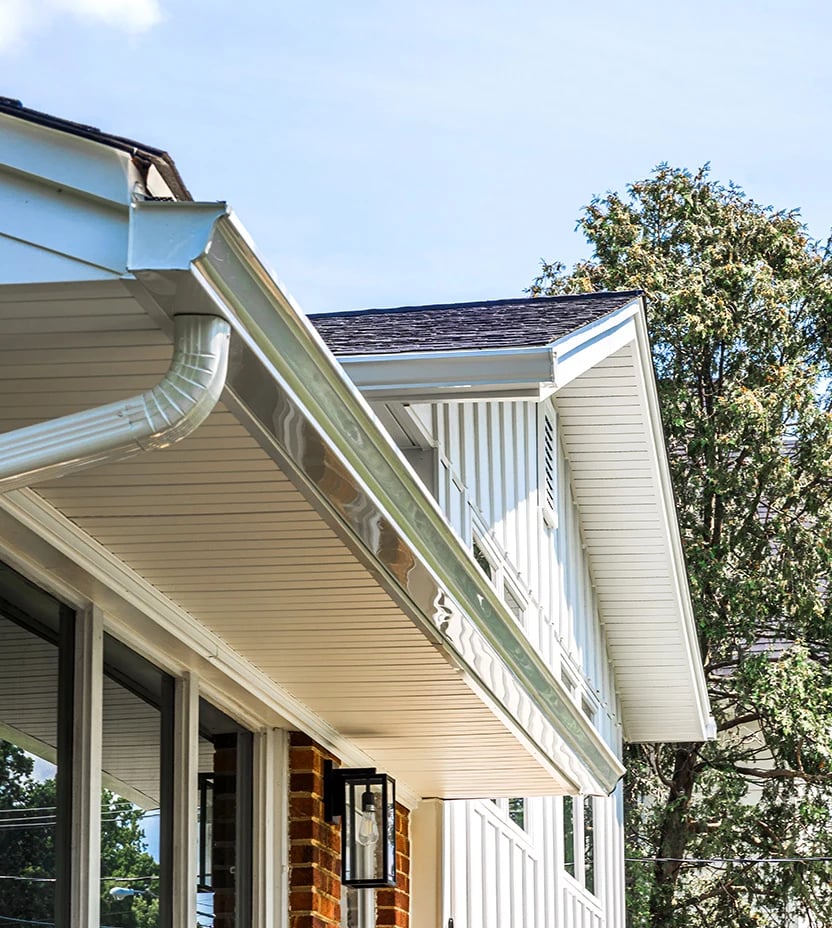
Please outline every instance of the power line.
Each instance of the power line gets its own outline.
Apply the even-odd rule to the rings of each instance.
[[[685,863],[699,865],[717,865],[733,863],[742,864],[778,864],[812,862],[832,862],[832,856],[797,856],[795,857],[742,857],[710,858],[654,857],[624,857],[625,862],[649,863],[664,862]]]
[[[111,876],[100,877],[100,881],[105,881],[122,883],[142,881],[149,881],[161,879],[159,875],[134,876],[132,877],[115,875]],[[44,877],[13,875],[0,875],[0,880],[7,880],[29,882],[48,882],[52,883],[56,882],[56,877]]]

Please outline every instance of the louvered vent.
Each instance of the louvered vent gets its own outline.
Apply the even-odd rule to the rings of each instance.
[[[540,486],[544,515],[548,523],[554,527],[556,523],[557,504],[556,483],[557,479],[556,456],[556,433],[554,415],[550,412],[544,411],[542,418],[541,437],[541,452],[540,459],[541,463]]]

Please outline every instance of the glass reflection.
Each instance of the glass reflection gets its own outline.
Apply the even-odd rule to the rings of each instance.
[[[56,909],[58,792],[57,787],[58,650],[56,646],[10,618],[0,607],[0,862],[3,878],[0,882],[0,920],[8,924],[38,921],[51,925],[56,922]]]
[[[199,822],[198,873],[196,892],[197,924],[203,928],[243,928],[250,923],[251,907],[251,817],[252,735],[211,704],[201,699],[199,705],[199,731],[198,768],[199,798],[198,818]]]
[[[170,827],[169,796],[171,777],[169,730],[171,680],[155,667],[113,639],[105,637],[105,675],[103,681],[101,875],[101,924],[114,928],[161,928],[166,925],[169,912],[167,885],[170,847],[165,838]]]

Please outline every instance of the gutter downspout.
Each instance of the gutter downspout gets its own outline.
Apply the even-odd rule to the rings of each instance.
[[[230,325],[217,316],[179,315],[175,317],[174,355],[168,372],[158,385],[135,397],[22,428],[0,435],[0,493],[56,478],[95,465],[123,460],[144,451],[164,448],[187,436],[202,423],[217,403],[225,383],[229,353]]]

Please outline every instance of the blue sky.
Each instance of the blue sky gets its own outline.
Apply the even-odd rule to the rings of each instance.
[[[813,235],[825,239],[832,225],[832,197],[829,180],[832,6],[820,0],[593,1],[422,0],[418,3],[245,0],[0,0],[0,91],[29,105],[169,150],[196,198],[228,200],[248,228],[266,259],[307,311],[515,296],[530,284],[541,257],[571,262],[587,253],[574,221],[589,198],[646,176],[659,161],[694,168],[710,160],[714,178],[737,181],[756,200],[782,208],[799,207]]]

